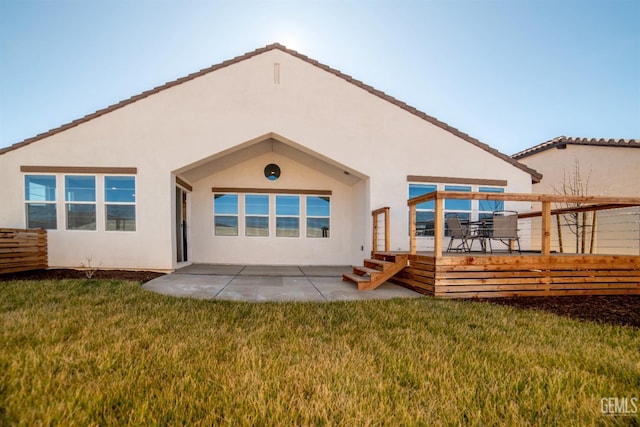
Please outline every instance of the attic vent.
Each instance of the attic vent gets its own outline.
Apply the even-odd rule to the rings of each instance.
[[[278,63],[274,63],[274,84],[280,84],[280,64]]]

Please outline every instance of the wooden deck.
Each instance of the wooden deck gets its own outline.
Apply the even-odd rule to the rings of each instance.
[[[614,255],[576,255],[508,254],[482,254],[478,253],[448,254],[438,257],[432,252],[422,252],[408,255],[408,266],[388,281],[413,289],[421,293],[446,298],[482,298],[536,296],[640,294],[640,256]]]

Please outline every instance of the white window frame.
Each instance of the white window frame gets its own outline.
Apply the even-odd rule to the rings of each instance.
[[[274,227],[275,233],[276,238],[301,238],[301,221],[302,199],[301,195],[295,194],[274,194],[274,203],[273,203],[275,211],[274,215],[275,221]],[[284,214],[278,214],[278,198],[280,197],[297,198],[298,204],[298,215]],[[279,230],[278,227],[278,218],[295,218],[298,220],[297,235],[293,236],[287,235],[278,235]]]
[[[79,232],[94,232],[98,231],[98,225],[99,221],[98,214],[98,200],[99,188],[98,190],[99,181],[96,174],[69,174],[67,173],[63,175],[64,205],[65,229],[66,231]],[[70,178],[80,177],[87,178],[93,178],[94,184],[94,201],[78,201],[68,200],[67,181],[68,176]],[[70,228],[69,223],[69,206],[93,206],[94,210],[94,228],[89,228],[85,229],[81,228]]]
[[[25,208],[25,228],[32,228],[30,224],[29,207],[31,205],[54,205],[54,216],[53,220],[54,226],[53,228],[45,228],[48,230],[58,230],[58,192],[59,188],[58,183],[58,178],[57,174],[39,173],[25,173],[23,180],[23,188]],[[53,200],[31,200],[29,194],[27,194],[27,177],[54,177],[54,196]]]
[[[137,214],[138,210],[137,205],[137,182],[136,175],[132,175],[128,174],[124,175],[116,174],[104,174],[102,176],[103,192],[102,190],[104,217],[104,230],[107,232],[122,232],[129,233],[137,231]],[[133,192],[134,190],[133,202],[120,202],[122,201],[113,202],[107,201],[107,178],[132,178],[134,185]],[[108,223],[109,219],[108,214],[108,206],[133,206],[134,208],[133,229],[128,230],[126,229],[114,229],[112,230],[108,229]]]

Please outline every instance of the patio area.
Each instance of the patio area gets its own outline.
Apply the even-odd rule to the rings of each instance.
[[[348,284],[342,281],[342,275],[351,271],[352,266],[258,266],[207,264],[192,264],[173,273],[151,280],[143,285],[143,289],[165,295],[203,299],[213,299],[237,301],[263,302],[306,301],[312,302],[349,301],[375,299],[408,298],[420,298],[421,294],[397,285],[387,282],[377,288],[375,292],[359,292],[356,285]]]

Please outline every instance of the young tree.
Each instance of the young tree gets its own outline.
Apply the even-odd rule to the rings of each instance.
[[[587,195],[591,173],[591,168],[585,180],[583,177],[579,162],[576,158],[572,169],[568,172],[564,170],[562,183],[560,187],[553,187],[555,193],[560,195],[583,196]],[[562,215],[566,226],[575,237],[575,247],[576,253],[586,253],[586,237],[588,225],[587,224],[587,212],[572,212]],[[580,203],[562,203],[562,208],[579,208],[584,204]]]

